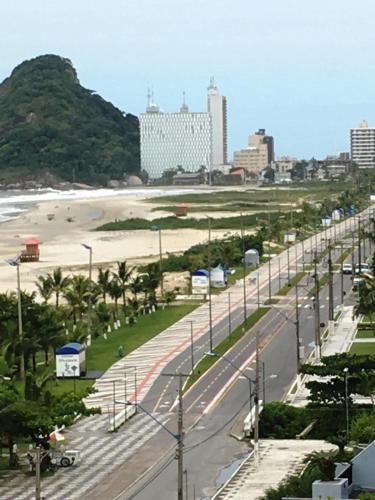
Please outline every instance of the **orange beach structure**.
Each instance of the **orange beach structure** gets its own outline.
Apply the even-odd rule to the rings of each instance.
[[[21,254],[20,258],[21,262],[37,262],[39,261],[40,251],[39,249],[40,241],[35,238],[29,238],[29,239],[25,241],[25,243],[26,249],[21,252]]]

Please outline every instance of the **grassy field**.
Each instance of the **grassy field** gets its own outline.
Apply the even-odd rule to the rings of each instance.
[[[260,203],[250,203],[241,202],[237,203],[231,203],[219,205],[189,205],[189,213],[203,212],[229,212],[238,211],[236,212],[245,211],[281,211],[290,210],[295,208],[294,204],[288,204]],[[176,209],[176,205],[164,205],[155,207],[151,210],[152,212],[157,211],[163,211],[173,213],[175,213]]]
[[[213,203],[217,205],[220,204],[244,202],[259,203],[279,202],[286,203],[292,203],[299,202],[303,199],[318,200],[325,196],[335,194],[339,194],[346,189],[350,189],[353,185],[349,182],[310,182],[301,187],[301,184],[294,184],[285,188],[267,188],[226,191],[219,191],[211,193],[204,192],[200,193],[186,194],[153,198],[147,200],[153,203],[181,203],[181,202],[205,205]]]
[[[95,229],[98,231],[133,230],[149,230],[153,226],[158,226],[161,230],[172,229],[195,229],[208,230],[208,223],[207,218],[182,218],[174,216],[156,218],[151,221],[146,219],[136,218],[110,222],[102,225]],[[246,228],[256,226],[263,221],[266,222],[269,216],[271,221],[276,220],[279,216],[279,212],[270,212],[266,213],[262,212],[261,213],[230,217],[211,219],[211,229],[241,229],[241,224]]]
[[[353,344],[350,350],[350,353],[360,355],[375,355],[375,342],[373,343],[353,343]]]
[[[140,316],[136,324],[131,326],[123,326],[120,329],[109,334],[107,340],[101,336],[93,340],[91,345],[87,350],[87,370],[92,371],[102,371],[106,370],[115,362],[119,359],[117,353],[117,348],[121,345],[123,346],[125,355],[133,351],[194,310],[200,304],[186,304],[175,306],[168,306],[164,310],[159,309],[151,315]],[[48,389],[55,394],[72,391],[75,389],[77,393],[83,393],[94,384],[94,380],[77,379],[63,380],[60,379],[49,382]],[[23,383],[17,380],[16,385],[20,392],[23,392]],[[0,357],[0,366],[5,374],[5,366]],[[51,371],[55,371],[55,364],[53,363],[47,368]],[[44,366],[39,366],[38,371],[44,371]]]
[[[375,338],[375,330],[364,330],[358,329],[358,331],[356,337],[357,338]]]
[[[269,307],[259,307],[252,315],[247,318],[245,329],[242,324],[232,332],[231,336],[226,337],[214,350],[218,355],[223,355],[245,335],[245,333],[259,321],[270,309]],[[192,375],[187,380],[184,390],[186,391],[209,369],[218,361],[219,357],[209,356],[205,356],[196,366]]]

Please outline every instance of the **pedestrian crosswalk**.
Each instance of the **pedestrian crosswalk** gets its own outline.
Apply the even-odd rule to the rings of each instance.
[[[52,500],[73,500],[78,499],[119,465],[125,462],[131,455],[160,430],[159,425],[145,414],[139,414],[116,433],[110,434],[106,432],[106,423],[107,415],[98,415],[92,416],[73,426],[69,432],[69,448],[79,450],[81,454],[81,462],[80,466],[60,469],[55,473],[42,478],[42,496]],[[12,478],[5,481],[0,481],[0,500],[31,500],[35,498],[35,477],[26,476],[21,479],[18,473]],[[162,424],[166,424],[169,419],[170,415],[164,414],[156,416]]]

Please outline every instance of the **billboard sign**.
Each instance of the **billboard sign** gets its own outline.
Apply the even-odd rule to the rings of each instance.
[[[202,275],[195,275],[193,274],[191,278],[191,282],[192,292],[193,295],[204,295],[208,294],[209,290],[209,280],[208,276]]]
[[[56,377],[75,377],[80,376],[80,365],[79,354],[56,354]]]

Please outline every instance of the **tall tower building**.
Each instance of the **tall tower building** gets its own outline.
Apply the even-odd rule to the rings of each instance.
[[[215,85],[212,77],[208,89],[208,111],[211,116],[212,138],[211,168],[214,168],[218,166],[227,164],[227,102],[226,97],[220,95],[219,89]]]
[[[187,172],[197,172],[201,166],[209,167],[209,160],[211,156],[211,115],[207,112],[190,112],[185,100],[185,95],[179,112],[165,113],[154,103],[153,96],[149,94],[146,112],[140,115],[140,130],[141,168],[147,171],[151,179],[160,178],[165,170],[181,167]]]
[[[358,127],[351,129],[351,156],[352,162],[356,164],[360,168],[373,168],[375,165],[375,127],[369,127],[368,122],[364,120],[364,121],[360,123]]]

